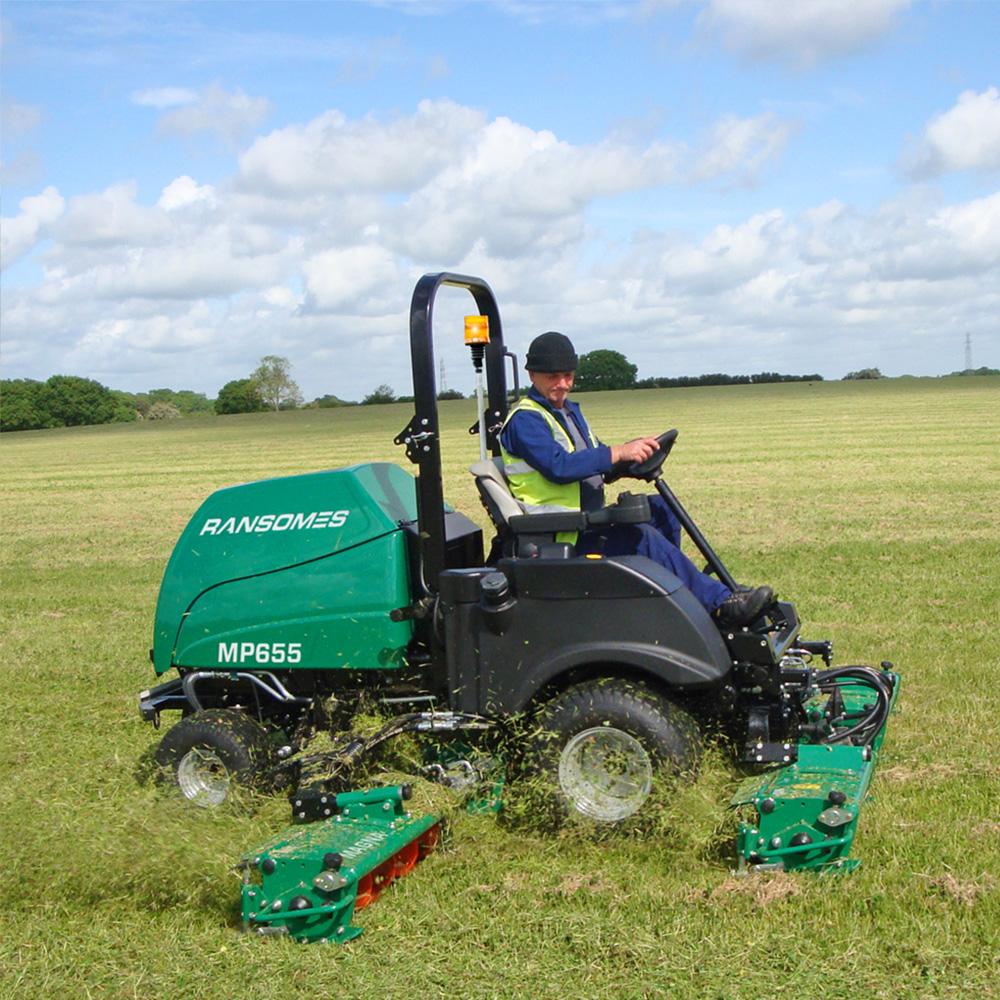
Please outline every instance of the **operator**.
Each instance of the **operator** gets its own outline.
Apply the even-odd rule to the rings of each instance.
[[[510,410],[500,435],[503,462],[512,493],[533,513],[552,509],[597,510],[604,506],[603,475],[619,463],[638,463],[649,457],[659,448],[655,437],[641,437],[616,446],[608,446],[595,439],[577,404],[569,400],[579,359],[569,338],[559,332],[546,332],[532,340],[525,363],[533,387]],[[652,523],[592,528],[580,533],[575,546],[578,554],[602,553],[607,556],[635,554],[647,556],[674,573],[721,625],[727,627],[747,625],[757,619],[774,598],[771,587],[741,588],[734,592],[713,577],[699,571],[680,548],[680,524],[661,497],[651,496]]]

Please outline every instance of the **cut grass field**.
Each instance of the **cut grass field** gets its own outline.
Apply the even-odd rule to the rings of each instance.
[[[33,998],[434,997],[766,998],[987,997],[1000,995],[1000,510],[1000,378],[966,378],[641,391],[581,397],[596,431],[609,442],[677,425],[682,433],[666,468],[669,481],[739,580],[770,583],[796,603],[808,637],[835,639],[836,663],[894,661],[904,684],[854,848],[862,867],[850,877],[731,877],[725,802],[736,778],[726,761],[711,755],[698,780],[666,801],[656,836],[595,842],[578,836],[547,837],[483,817],[457,816],[449,843],[360,916],[366,933],[349,946],[303,946],[237,934],[239,883],[231,867],[242,853],[286,826],[287,803],[264,799],[253,812],[196,810],[135,779],[140,760],[160,736],[138,719],[135,694],[153,680],[147,657],[157,588],[174,540],[207,493],[232,483],[375,460],[408,463],[391,441],[412,413],[405,404],[4,435],[0,440],[4,707],[0,767],[0,996]],[[475,458],[471,402],[442,403],[446,496],[485,526],[466,466]]]

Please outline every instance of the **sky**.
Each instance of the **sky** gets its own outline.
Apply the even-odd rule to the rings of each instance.
[[[580,353],[606,347],[624,353],[643,377],[772,371],[836,378],[872,366],[886,375],[938,375],[972,366],[1000,367],[1000,1],[806,0],[580,0],[70,3],[6,0],[0,10],[2,113],[0,371],[5,379],[79,374],[120,390],[191,389],[213,397],[228,380],[247,377],[264,354],[287,356],[306,400],[328,393],[357,400],[380,384],[411,393],[407,311],[413,286],[425,272],[454,271],[485,278],[498,298],[506,345],[522,358],[532,337],[552,328],[570,335]],[[462,338],[462,315],[475,310],[467,292],[445,288],[434,307],[435,344],[447,387],[470,391],[475,378]]]

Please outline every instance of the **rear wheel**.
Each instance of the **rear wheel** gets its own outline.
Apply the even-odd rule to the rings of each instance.
[[[649,798],[658,774],[693,770],[700,756],[700,740],[697,725],[688,713],[640,683],[612,678],[583,682],[564,691],[545,706],[538,717],[540,732],[532,756],[538,769],[554,787],[564,811],[581,815],[597,823],[617,824],[638,812]]]
[[[273,759],[266,731],[256,720],[242,712],[230,709],[208,709],[186,716],[165,734],[155,754],[155,761],[175,782],[182,795],[194,804],[205,807],[217,806],[228,799],[236,787],[260,787]]]

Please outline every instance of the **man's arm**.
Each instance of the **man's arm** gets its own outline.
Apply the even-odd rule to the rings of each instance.
[[[525,461],[550,481],[561,484],[579,481],[609,471],[614,463],[612,448],[602,444],[595,447],[570,452],[557,442],[542,416],[527,410],[519,410],[510,420],[500,437],[505,451]]]
[[[522,410],[514,414],[501,435],[501,441],[506,451],[525,461],[551,481],[559,484],[580,481],[594,475],[600,475],[610,470],[612,466],[622,461],[641,462],[654,453],[658,446],[655,437],[636,438],[621,445],[609,446],[599,443],[597,447],[569,452],[558,443],[540,415],[527,410]]]

